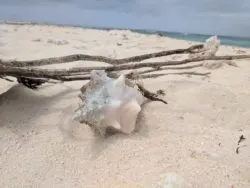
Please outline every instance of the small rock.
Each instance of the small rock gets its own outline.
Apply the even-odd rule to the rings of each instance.
[[[50,39],[46,42],[53,44],[60,45],[64,45],[69,44],[69,42],[65,40],[56,40]]]
[[[34,42],[39,42],[43,41],[39,38],[32,40]]]

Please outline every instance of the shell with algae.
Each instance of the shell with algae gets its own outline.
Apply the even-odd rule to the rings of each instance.
[[[134,87],[130,84],[127,84],[124,74],[115,79],[108,77],[105,71],[101,70],[93,70],[90,77],[91,77],[89,82],[86,86],[83,92],[83,102],[75,112],[74,119],[79,121],[81,123],[85,123],[89,125],[97,131],[103,136],[106,132],[107,128],[110,128],[116,131],[128,134],[134,131],[136,124],[137,116],[141,110],[141,106],[144,100],[144,98],[140,92]]]

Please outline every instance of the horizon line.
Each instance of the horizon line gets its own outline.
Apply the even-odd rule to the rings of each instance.
[[[70,24],[63,24],[51,22],[42,22],[24,21],[0,20],[0,24],[20,25],[44,25],[53,26],[64,27],[85,28],[104,29],[110,29],[125,30],[138,31],[142,30],[151,32],[156,34],[160,32],[173,33],[183,34],[187,33],[189,35],[198,35],[209,36],[228,37],[234,38],[246,39],[250,40],[250,37],[246,36],[227,35],[217,34],[207,34],[187,32],[174,31],[160,30],[140,28],[133,28],[117,27],[99,26],[89,26]]]

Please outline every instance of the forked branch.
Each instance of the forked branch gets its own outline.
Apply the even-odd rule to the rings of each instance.
[[[84,72],[89,73],[90,71],[95,70],[104,70],[108,72],[115,71],[138,69],[148,67],[164,67],[172,65],[181,65],[196,62],[208,60],[226,60],[241,59],[245,59],[250,58],[250,55],[234,55],[232,56],[216,56],[204,57],[190,58],[178,61],[153,62],[135,63],[118,65],[110,66],[80,67],[68,69],[44,69],[25,67],[16,67],[6,66],[0,65],[0,75],[19,77],[23,76],[24,77],[49,78],[48,79],[62,80],[60,79],[63,77],[72,76],[73,74],[71,73]]]

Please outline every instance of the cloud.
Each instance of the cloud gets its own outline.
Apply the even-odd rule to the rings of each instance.
[[[250,27],[249,23],[250,17],[250,0],[161,0],[42,0],[0,0],[0,19],[9,19],[14,18],[37,21],[68,23],[80,25],[89,25],[100,26],[117,27],[140,28],[145,29],[162,30],[199,33],[214,34],[239,35],[250,36]]]
[[[250,14],[250,0],[237,0],[239,1],[233,0],[42,0],[44,1],[38,0],[1,0],[1,4],[29,5],[51,3],[59,3],[74,4],[80,7],[85,10],[105,10],[114,11],[121,12],[119,11],[132,13],[143,14],[161,15],[167,14],[168,11],[173,11],[184,10],[189,11],[190,14],[201,13],[213,13],[217,14],[222,13],[240,13],[244,12]],[[180,14],[183,12],[177,12]]]
[[[250,1],[248,0],[242,0],[238,1],[234,0],[156,0],[135,0],[139,6],[136,8],[144,10],[145,8],[150,11],[148,12],[158,12],[159,15],[165,14],[169,11],[173,11],[184,10],[184,12],[189,12],[189,14],[202,14],[200,13],[209,14],[218,14],[228,13],[226,14],[235,13],[245,13],[250,14]],[[179,12],[177,13],[181,15],[183,12]]]
[[[161,13],[165,13],[170,10],[177,9],[195,10],[196,11],[191,13],[199,12],[210,13],[233,13],[247,12],[250,14],[250,0],[242,0],[238,1],[234,0],[90,0],[92,1],[86,0],[63,0],[69,3],[74,2],[78,4],[81,4],[83,8],[90,9],[104,9],[102,10],[110,9],[114,11],[123,9],[124,11],[131,12],[135,11],[144,13],[148,11],[148,13],[156,12]],[[59,2],[59,0],[50,0],[55,1]],[[181,12],[178,13],[181,14]]]

